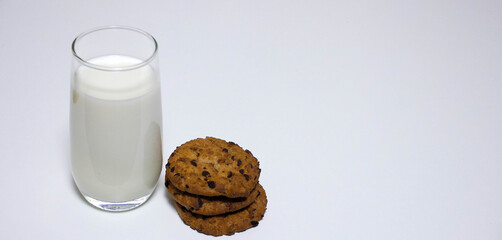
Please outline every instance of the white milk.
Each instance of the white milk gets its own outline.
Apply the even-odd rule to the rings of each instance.
[[[73,177],[80,191],[86,196],[105,202],[126,202],[150,195],[155,187],[159,177],[162,165],[162,146],[161,142],[162,124],[160,86],[157,72],[148,65],[138,69],[126,71],[104,71],[82,66],[75,71],[72,84],[72,100],[70,114],[71,152]],[[110,67],[120,67],[129,66],[140,63],[138,59],[123,56],[111,55],[96,58],[89,61],[94,64]]]

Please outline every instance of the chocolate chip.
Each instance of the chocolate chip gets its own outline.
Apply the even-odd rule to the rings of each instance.
[[[223,147],[222,151],[228,153],[228,149],[224,148]]]
[[[232,177],[233,173],[231,171],[229,172],[227,177],[230,178]]]
[[[246,181],[249,181],[249,177],[250,179],[249,175],[245,174],[244,175],[245,179],[246,177]]]
[[[209,187],[209,188],[214,189],[215,187],[216,186],[214,181],[209,181],[207,182]]]
[[[253,167],[252,163],[249,163],[250,168],[254,168]]]
[[[234,156],[231,156],[231,159],[234,160]]]
[[[237,145],[233,142],[232,141],[228,142],[229,144],[230,145]]]
[[[176,173],[175,175],[174,173],[174,177],[179,177],[180,175],[180,173]]]
[[[185,207],[181,206],[181,209],[183,212],[187,212],[187,209]]]
[[[210,173],[207,171],[203,171],[202,174],[204,177],[210,177]]]
[[[254,179],[255,181],[257,178],[257,176],[255,176]]]
[[[198,158],[200,155],[200,153],[198,152],[196,154]]]
[[[241,166],[242,163],[243,162],[239,159],[237,163],[237,166]]]
[[[171,153],[171,154],[169,158],[173,157],[175,154],[175,152]]]
[[[169,161],[166,165],[166,167],[168,167],[169,169],[170,165],[170,163]]]
[[[184,187],[188,189],[190,187],[188,185],[184,185],[186,186]]]
[[[169,185],[169,181],[166,181],[165,183],[165,187],[168,187]]]
[[[170,171],[170,172],[174,172],[175,168],[176,167],[172,167]]]
[[[253,154],[248,150],[246,148],[245,152],[251,155]]]
[[[203,204],[203,200],[202,202],[201,198],[198,198],[198,208],[201,208]]]
[[[258,226],[259,222],[255,221],[251,221],[251,225],[254,227]]]
[[[193,166],[197,167],[197,165],[196,160],[191,160],[190,162]]]
[[[238,171],[242,174],[244,174],[244,170],[242,169],[241,169]]]

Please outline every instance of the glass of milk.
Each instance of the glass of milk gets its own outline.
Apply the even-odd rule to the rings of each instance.
[[[149,34],[141,30],[129,27],[117,26],[108,26],[91,30],[80,35],[75,39],[72,45],[73,54],[70,107],[71,162],[73,177],[78,189],[89,203],[101,209],[112,211],[125,211],[137,207],[146,201],[155,189],[162,167],[162,120],[160,87],[156,40]]]

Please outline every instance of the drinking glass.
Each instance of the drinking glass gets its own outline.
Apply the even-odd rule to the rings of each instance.
[[[89,203],[101,209],[111,211],[120,211],[129,210],[139,206],[149,198],[155,188],[159,178],[162,166],[162,119],[159,71],[156,40],[146,32],[136,28],[121,26],[105,26],[88,31],[75,38],[72,45],[72,67],[70,111],[71,162],[73,178],[80,192]]]

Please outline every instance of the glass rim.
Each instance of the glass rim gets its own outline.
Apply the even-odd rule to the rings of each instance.
[[[158,45],[156,39],[152,35],[145,31],[140,29],[128,26],[116,25],[108,25],[106,26],[102,26],[91,29],[80,34],[73,40],[71,47],[73,56],[82,64],[88,67],[99,70],[110,71],[124,71],[133,70],[144,66],[148,64],[156,57],[158,49]],[[108,30],[113,29],[125,30],[139,33],[145,36],[153,41],[154,45],[154,49],[152,54],[146,59],[137,64],[132,65],[123,67],[108,67],[97,64],[90,63],[90,62],[80,57],[77,53],[75,49],[77,42],[84,37],[90,34],[99,31]]]

